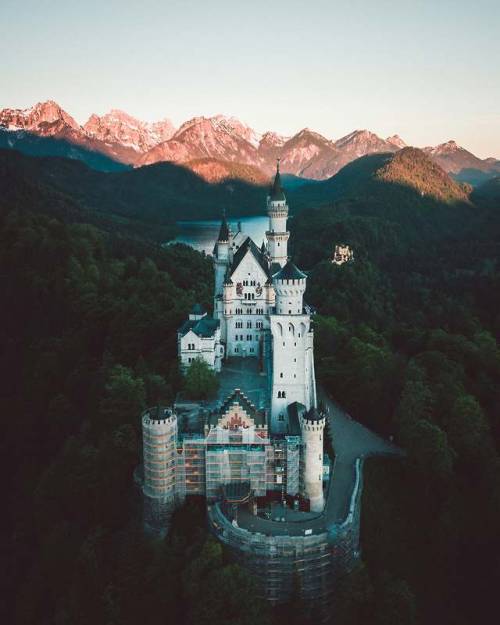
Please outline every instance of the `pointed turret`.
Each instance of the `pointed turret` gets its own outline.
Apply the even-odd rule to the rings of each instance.
[[[272,265],[277,264],[282,267],[286,264],[287,258],[287,243],[289,236],[286,225],[288,214],[288,208],[285,195],[281,183],[279,159],[277,160],[276,172],[273,183],[270,188],[267,200],[267,210],[269,218],[269,228],[266,233],[267,243],[267,251]]]
[[[225,210],[223,213],[223,217],[220,228],[218,238],[218,242],[228,242],[230,233],[228,224],[226,219]]]
[[[284,192],[281,184],[280,169],[280,159],[277,159],[277,164],[275,178],[270,190],[270,201],[275,202],[273,201],[278,201],[282,202],[286,200]]]

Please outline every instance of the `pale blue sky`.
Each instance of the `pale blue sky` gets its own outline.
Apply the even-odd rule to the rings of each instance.
[[[247,0],[164,0],[120,1],[0,0],[0,107],[27,107],[40,100],[55,99],[82,124],[93,111],[100,114],[117,107],[147,121],[170,117],[176,125],[193,116],[221,113],[238,117],[260,131],[272,129],[289,135],[306,126],[335,139],[357,128],[367,128],[383,136],[398,133],[410,144],[422,146],[453,139],[482,157],[500,155],[500,0],[308,0]]]

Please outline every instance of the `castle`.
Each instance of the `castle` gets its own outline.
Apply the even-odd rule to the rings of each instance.
[[[209,528],[240,562],[255,574],[263,596],[275,604],[288,598],[298,573],[304,598],[324,607],[330,602],[332,579],[350,569],[359,556],[359,521],[360,465],[352,466],[352,481],[342,481],[342,492],[334,499],[331,495],[331,460],[325,452],[326,414],[318,409],[314,365],[312,311],[303,300],[307,277],[288,257],[287,202],[281,183],[279,164],[267,198],[268,230],[260,247],[239,228],[233,233],[224,215],[213,251],[215,282],[213,317],[197,304],[178,331],[178,356],[184,372],[200,358],[218,375],[220,387],[217,399],[202,402],[178,398],[173,406],[151,408],[142,415],[143,465],[139,481],[142,487],[145,528],[167,533],[172,512],[187,496],[196,495],[206,498]]]
[[[312,512],[322,512],[324,504],[323,432],[326,420],[317,410],[311,313],[303,301],[307,276],[288,259],[287,246],[289,235],[287,228],[288,207],[282,186],[279,165],[267,199],[268,228],[265,243],[260,247],[240,230],[232,232],[224,215],[213,251],[215,278],[214,311],[212,318],[198,305],[194,306],[188,318],[178,331],[178,349],[181,366],[186,369],[197,359],[203,359],[215,372],[224,372],[225,364],[245,360],[249,366],[243,377],[261,376],[262,392],[257,406],[245,391],[245,378],[217,402],[187,407],[181,403],[172,408],[149,409],[143,416],[144,494],[149,501],[147,519],[152,526],[167,527],[169,512],[188,495],[204,495],[209,503],[219,500],[228,487],[246,488],[253,498],[264,498],[272,492],[295,499]]]

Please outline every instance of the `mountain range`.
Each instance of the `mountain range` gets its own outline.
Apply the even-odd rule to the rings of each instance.
[[[143,122],[119,110],[113,110],[103,116],[91,115],[87,122],[81,125],[55,102],[46,101],[24,110],[7,108],[0,111],[0,147],[17,149],[31,155],[58,155],[82,160],[95,169],[113,171],[167,161],[188,167],[210,182],[216,182],[228,178],[240,178],[252,183],[258,183],[274,171],[276,158],[281,157],[281,172],[308,179],[321,180],[331,177],[347,164],[362,156],[375,153],[394,153],[406,146],[405,142],[397,135],[384,139],[367,130],[356,130],[336,140],[329,139],[307,127],[289,138],[271,131],[260,134],[236,118],[219,115],[211,117],[197,117],[187,121],[177,128],[167,119],[153,123]],[[494,158],[481,159],[452,141],[433,147],[425,147],[424,151],[447,172],[458,180],[476,185],[500,173],[500,161]]]

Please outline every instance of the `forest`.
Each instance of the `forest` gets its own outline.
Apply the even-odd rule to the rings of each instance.
[[[4,303],[0,310],[2,449],[3,475],[6,482],[2,544],[5,598],[1,622],[21,624],[258,623],[306,623],[311,620],[297,596],[276,612],[253,597],[253,582],[206,533],[202,502],[192,501],[177,513],[169,538],[159,544],[143,534],[133,476],[140,454],[139,414],[148,404],[171,401],[184,384],[177,366],[175,333],[194,301],[210,308],[213,277],[209,259],[182,245],[159,246],[151,221],[90,209],[67,191],[25,175],[24,165],[0,198],[0,277]],[[326,203],[319,197],[291,220],[294,261],[309,272],[307,301],[315,307],[317,378],[352,416],[401,445],[408,452],[405,460],[369,459],[366,464],[362,519],[362,566],[340,584],[331,623],[350,625],[370,621],[382,624],[471,623],[489,621],[500,576],[500,460],[499,456],[500,334],[499,203],[490,196],[470,202],[463,190],[452,186],[441,196],[433,195],[432,183],[423,194],[391,170],[356,194],[349,192]],[[337,267],[330,262],[334,243],[347,243],[354,249],[354,262]],[[12,180],[12,165],[3,165],[0,181]]]
[[[316,307],[315,340],[318,378],[335,399],[355,418],[398,443],[407,453],[406,460],[368,459],[366,463],[361,532],[364,566],[345,581],[340,622],[362,623],[372,619],[379,623],[469,623],[489,621],[496,605],[495,590],[500,580],[500,412],[500,353],[497,346],[500,335],[500,201],[442,200],[398,183],[383,196],[378,191],[343,198],[323,208],[303,212],[292,220],[293,254],[299,265],[310,270],[306,299]],[[330,262],[335,243],[349,244],[354,252],[354,261],[338,267]],[[418,171],[418,160],[409,171]]]

